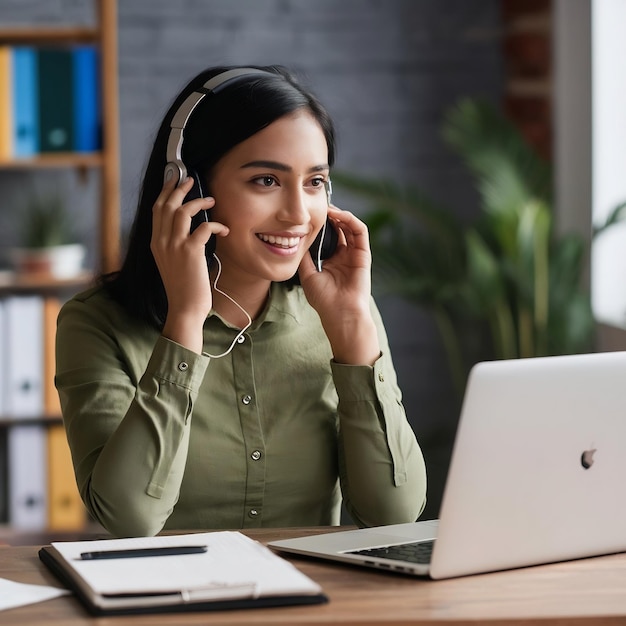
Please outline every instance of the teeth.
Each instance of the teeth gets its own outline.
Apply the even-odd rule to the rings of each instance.
[[[298,237],[286,237],[270,235],[259,234],[258,237],[263,241],[268,243],[272,245],[276,245],[282,247],[289,248],[297,246],[299,242],[300,238]]]

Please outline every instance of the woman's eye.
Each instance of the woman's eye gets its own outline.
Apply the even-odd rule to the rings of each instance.
[[[271,176],[263,176],[255,179],[254,180],[255,183],[266,187],[270,187],[274,185],[275,183],[275,179]]]
[[[324,183],[324,179],[322,178],[316,178],[311,181],[312,186],[317,187],[323,186]]]

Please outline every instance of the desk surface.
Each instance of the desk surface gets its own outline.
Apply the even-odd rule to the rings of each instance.
[[[442,581],[423,580],[361,568],[294,557],[289,559],[303,572],[321,584],[331,601],[325,605],[236,611],[97,618],[90,617],[75,597],[64,597],[0,613],[0,622],[16,626],[25,625],[73,626],[78,625],[123,626],[183,626],[188,624],[253,626],[263,624],[277,626],[283,624],[375,626],[380,625],[452,625],[486,623],[490,626],[505,624],[548,624],[561,626],[566,624],[603,626],[626,623],[626,553],[597,558]],[[57,580],[38,559],[38,546],[0,547],[0,577],[20,582],[59,585]],[[246,531],[248,535],[263,542],[329,530],[317,529],[264,530]]]

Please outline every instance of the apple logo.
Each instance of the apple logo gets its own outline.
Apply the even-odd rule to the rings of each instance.
[[[594,461],[593,457],[596,451],[595,447],[594,449],[585,450],[581,456],[581,464],[583,468],[587,470],[593,465]]]

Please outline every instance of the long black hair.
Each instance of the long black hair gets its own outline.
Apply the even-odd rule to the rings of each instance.
[[[314,95],[303,87],[287,69],[281,66],[245,66],[265,70],[268,74],[252,74],[224,87],[218,94],[205,97],[193,111],[186,127],[181,157],[186,167],[210,177],[213,167],[231,149],[281,117],[300,109],[307,109],[320,125],[326,139],[328,150],[328,162],[332,167],[335,157],[335,132],[330,116]],[[160,329],[164,326],[167,313],[167,297],[161,278],[150,248],[153,206],[163,187],[163,177],[166,164],[166,148],[172,119],[189,94],[198,90],[212,77],[235,67],[213,67],[199,74],[189,82],[172,103],[159,128],[144,175],[137,210],[131,230],[125,259],[119,271],[103,277],[103,282],[114,298],[132,315]]]

